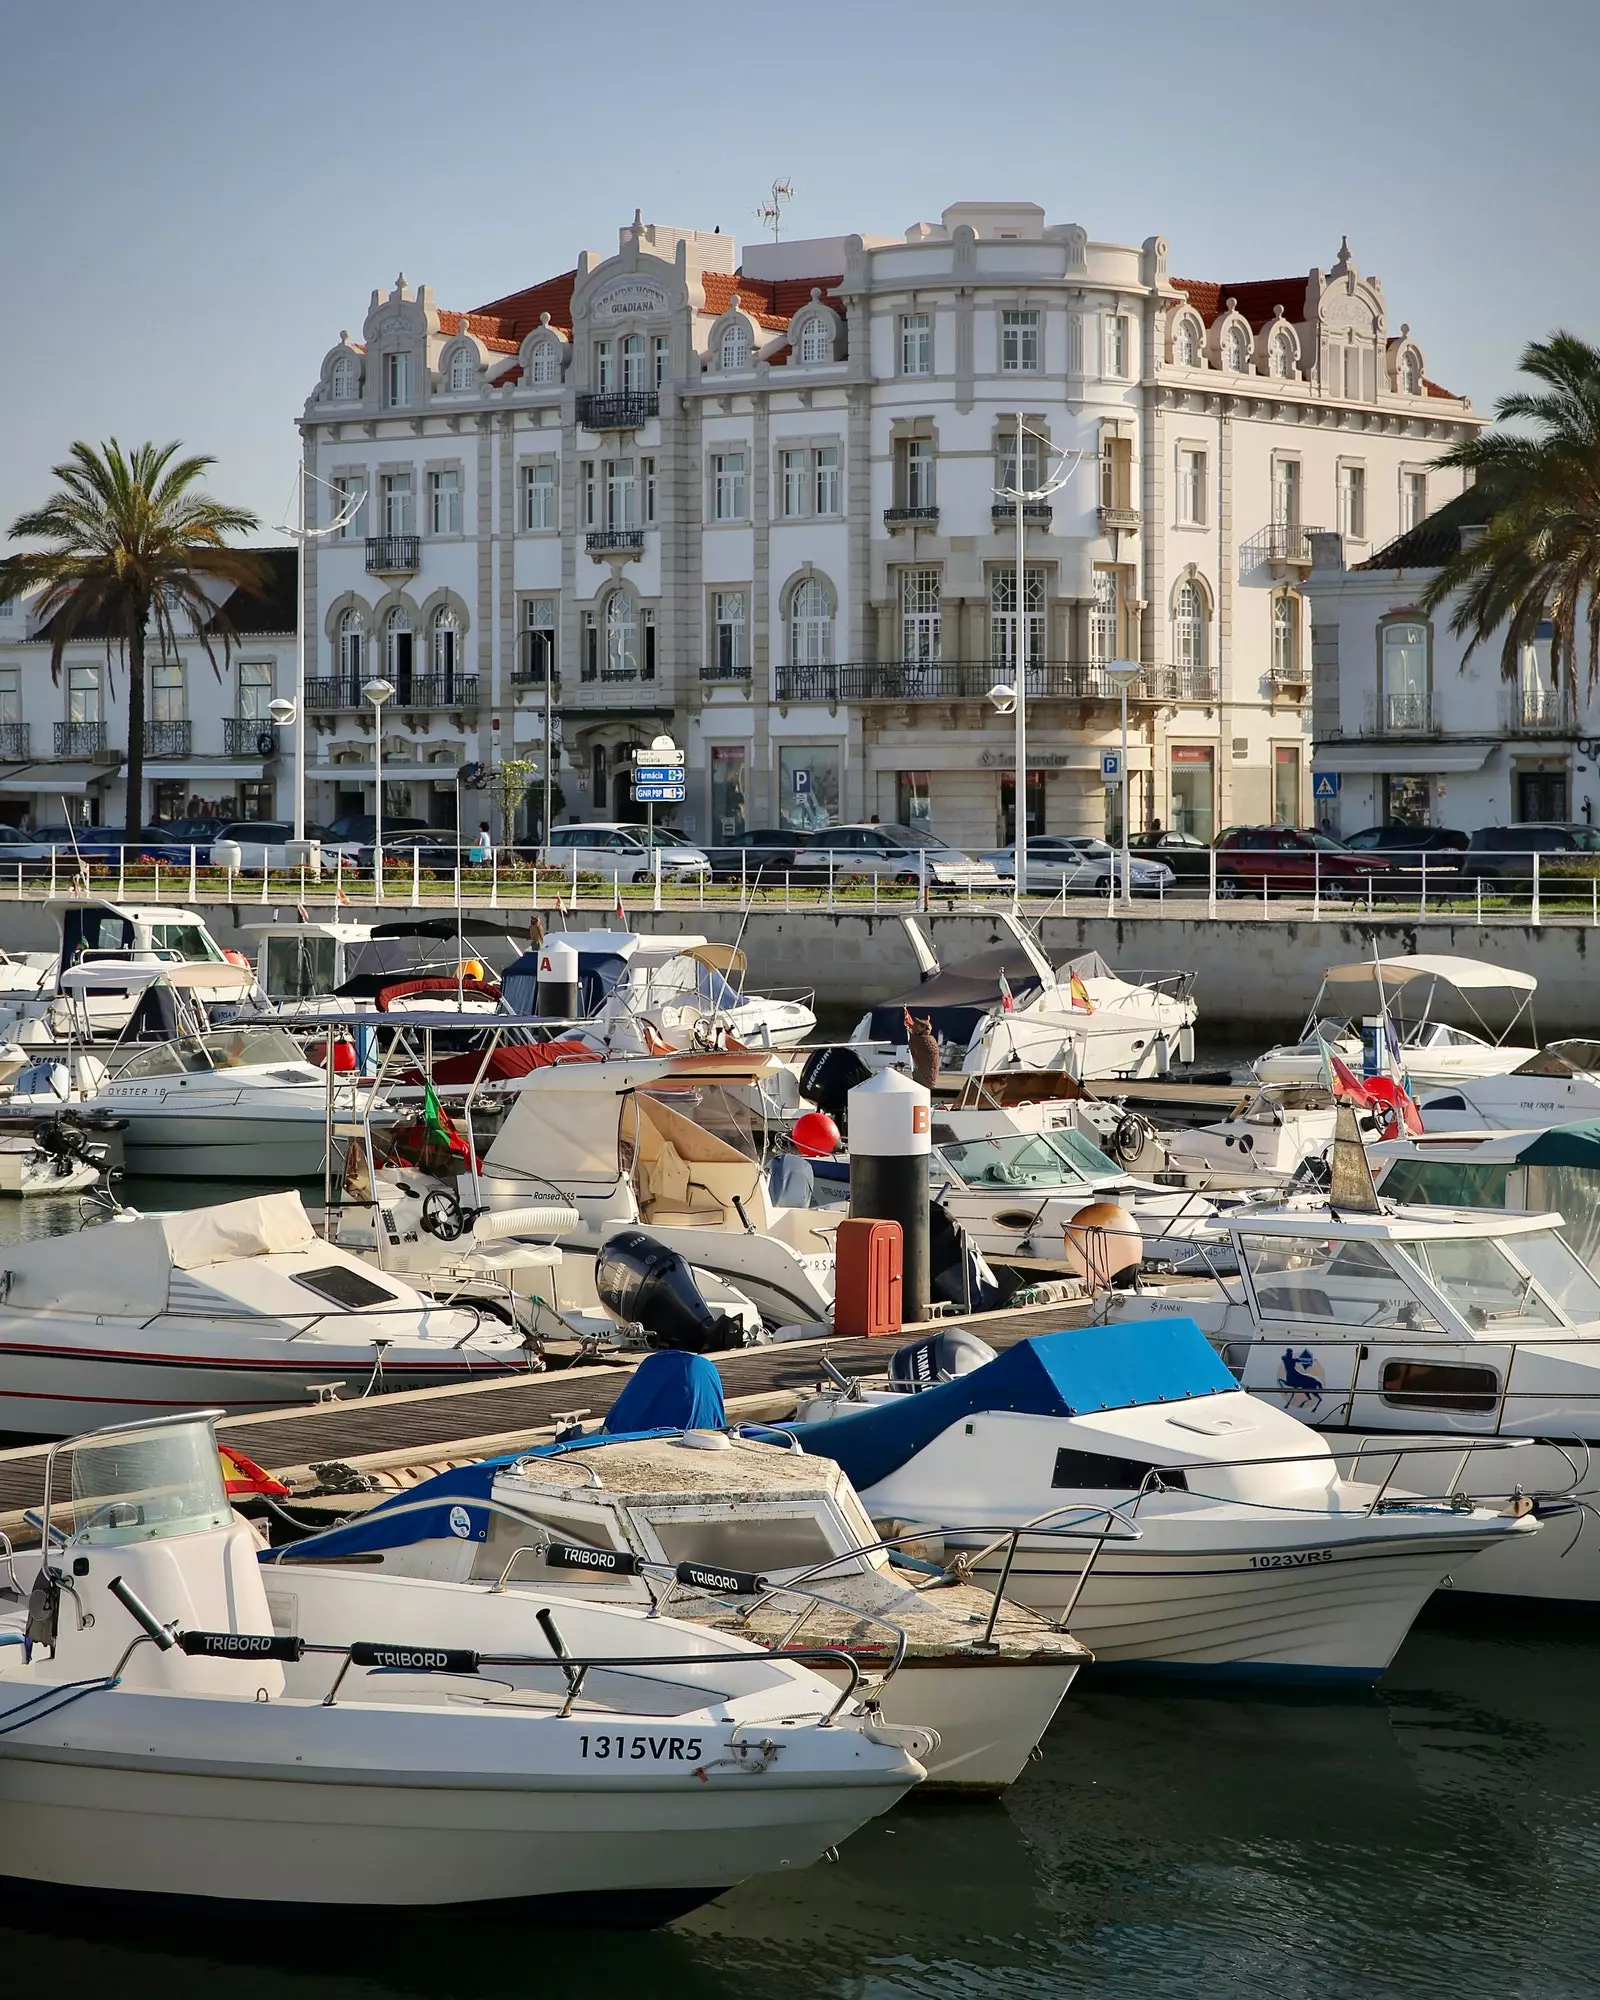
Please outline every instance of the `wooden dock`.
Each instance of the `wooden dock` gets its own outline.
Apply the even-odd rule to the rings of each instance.
[[[456,1386],[410,1391],[225,1418],[217,1424],[218,1437],[274,1473],[414,1452],[417,1458],[483,1456],[518,1448],[549,1428],[558,1416],[582,1409],[591,1423],[608,1411],[641,1357]],[[973,1314],[929,1323],[889,1339],[833,1339],[775,1343],[712,1356],[730,1402],[808,1388],[820,1378],[823,1356],[847,1374],[882,1372],[894,1347],[929,1331],[960,1324],[1000,1349],[1022,1339],[1086,1322],[1091,1303],[1078,1299],[1006,1312]],[[47,1445],[30,1445],[0,1451],[0,1525],[20,1547],[30,1538],[20,1515],[41,1502]],[[66,1499],[67,1481],[57,1474],[55,1505]]]

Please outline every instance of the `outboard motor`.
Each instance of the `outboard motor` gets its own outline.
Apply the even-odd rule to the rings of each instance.
[[[742,1321],[714,1311],[705,1300],[686,1260],[639,1229],[629,1229],[606,1240],[596,1262],[596,1292],[602,1304],[620,1321],[644,1327],[650,1347],[697,1353],[717,1352],[743,1347],[745,1339]]]
[[[801,1072],[798,1088],[801,1096],[838,1121],[844,1120],[849,1090],[871,1078],[872,1072],[856,1051],[842,1044],[816,1050],[808,1059]]]
[[[919,1390],[936,1386],[975,1371],[998,1357],[995,1349],[963,1327],[945,1327],[934,1333],[897,1349],[890,1359],[888,1373],[891,1386],[901,1390]]]

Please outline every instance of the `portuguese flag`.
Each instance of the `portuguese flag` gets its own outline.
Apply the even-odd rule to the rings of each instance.
[[[430,1148],[436,1145],[470,1167],[471,1157],[466,1142],[443,1109],[431,1081],[426,1084],[423,1106],[423,1125]]]

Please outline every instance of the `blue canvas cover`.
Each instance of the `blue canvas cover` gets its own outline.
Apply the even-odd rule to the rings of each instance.
[[[1177,1317],[1116,1325],[1084,1327],[1023,1340],[982,1367],[950,1382],[821,1423],[784,1425],[808,1453],[834,1459],[860,1494],[879,1484],[957,1422],[990,1411],[1068,1417],[1110,1410],[1171,1403],[1238,1390],[1236,1382],[1193,1319]]]
[[[716,1367],[706,1356],[666,1350],[645,1356],[602,1422],[602,1431],[612,1436],[656,1430],[724,1429],[726,1419],[722,1382]]]

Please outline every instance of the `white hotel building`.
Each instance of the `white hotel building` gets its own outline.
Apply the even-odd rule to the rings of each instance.
[[[1119,706],[1103,666],[1130,657],[1146,668],[1131,700],[1133,813],[1209,835],[1227,823],[1307,819],[1311,627],[1302,593],[1313,530],[1338,532],[1354,565],[1460,489],[1433,459],[1480,422],[1467,401],[1427,380],[1423,349],[1343,246],[1331,267],[1282,281],[1201,282],[1171,276],[1165,239],[1107,245],[1025,203],[960,203],[897,238],[853,237],[749,246],[712,233],[633,222],[610,257],[585,252],[572,270],[463,314],[402,281],[373,295],[362,330],[329,350],[299,423],[318,519],[357,489],[365,502],[344,537],[313,545],[305,570],[311,818],[371,806],[374,719],[359,690],[378,671],[399,690],[382,718],[389,809],[447,819],[455,772],[541,751],[547,675],[558,728],[563,818],[625,815],[629,748],[669,731],[688,751],[684,830],[702,837],[878,814],[977,848],[1008,834],[1014,809],[1013,728],[985,699],[1015,653],[1017,607],[1013,512],[996,494],[1014,480],[1016,415],[1024,417],[1023,482],[1077,468],[1028,518],[1024,615],[1030,620],[1028,819],[1035,830],[1100,830],[1108,821],[1098,751],[1118,739]]]

